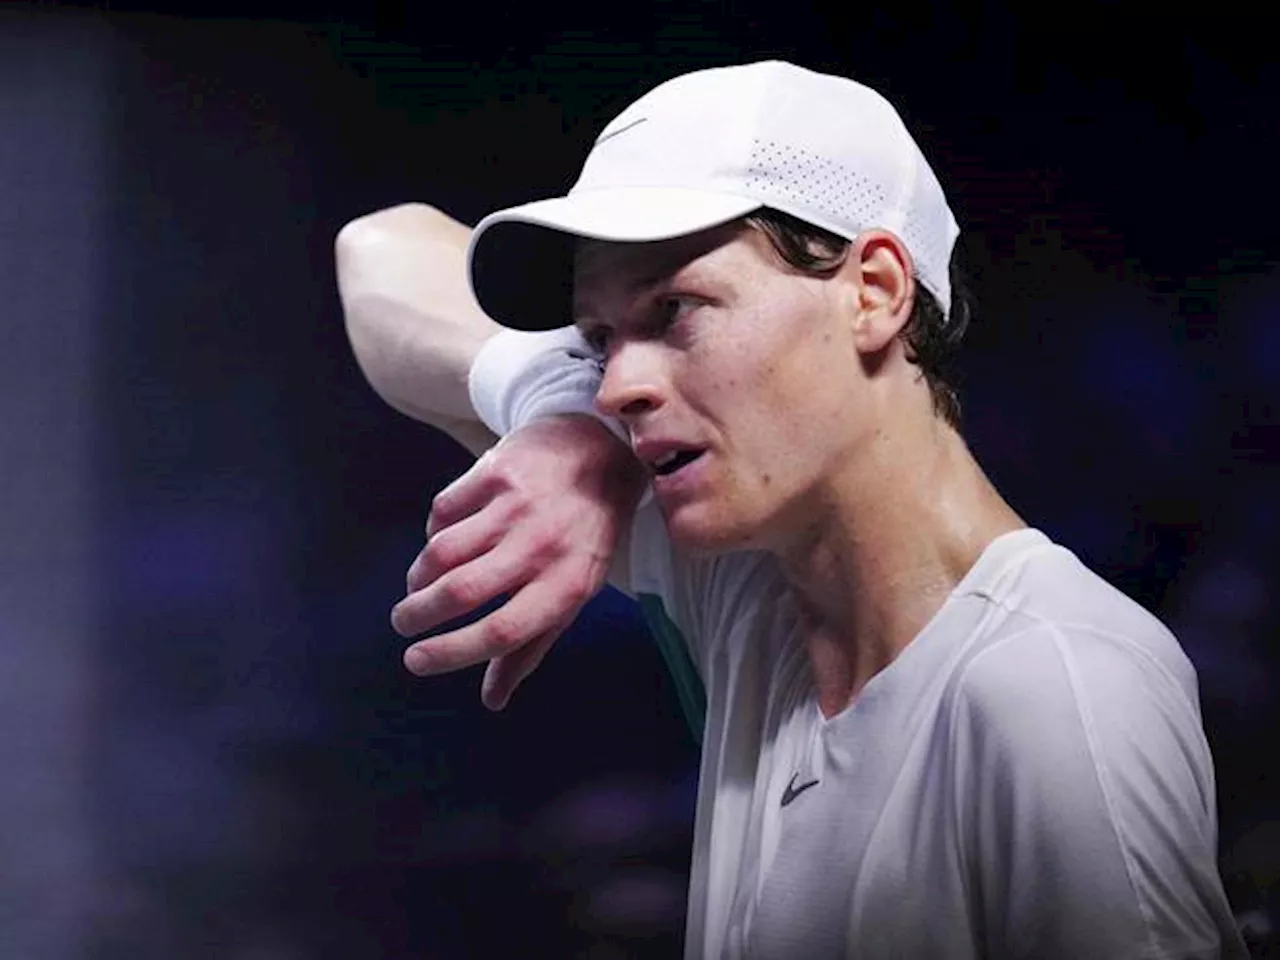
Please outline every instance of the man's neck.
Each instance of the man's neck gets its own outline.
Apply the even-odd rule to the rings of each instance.
[[[848,706],[871,677],[890,664],[934,616],[983,551],[998,535],[1026,526],[993,488],[955,430],[931,417],[914,428],[879,432],[817,498],[817,507],[809,515],[805,534],[778,551],[785,575],[798,596],[806,624],[810,660],[820,706],[828,718]]]

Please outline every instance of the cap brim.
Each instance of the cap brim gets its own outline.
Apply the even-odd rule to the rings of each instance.
[[[685,236],[721,225],[760,208],[760,201],[735,195],[677,188],[633,187],[598,189],[525,204],[488,215],[473,232],[467,255],[469,279],[474,296],[488,315],[505,326],[526,330],[552,329],[572,323],[572,268],[574,243],[581,238],[621,242],[651,242]]]

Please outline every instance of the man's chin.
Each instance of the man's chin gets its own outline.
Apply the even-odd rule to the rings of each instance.
[[[706,557],[732,552],[754,549],[753,539],[749,531],[742,529],[740,525],[729,523],[722,518],[711,518],[699,511],[677,509],[674,514],[665,517],[668,535],[673,545],[685,553],[693,556]]]

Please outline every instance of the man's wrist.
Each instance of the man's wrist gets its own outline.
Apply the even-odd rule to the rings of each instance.
[[[472,405],[481,421],[500,436],[541,417],[563,414],[581,414],[597,420],[624,442],[628,442],[627,432],[618,422],[602,416],[594,407],[601,376],[598,359],[575,327],[566,327],[557,330],[538,332],[504,330],[487,340],[473,362],[468,375],[468,389]]]
[[[624,442],[596,416],[579,413],[564,413],[545,416],[518,427],[507,436],[534,430],[541,439],[555,446],[574,450],[587,454],[578,458],[583,467],[607,489],[635,503],[647,497],[648,472],[632,450],[629,444]]]
[[[480,420],[499,437],[532,423],[561,417],[593,420],[596,430],[613,434],[613,443],[624,451],[628,484],[641,485],[641,506],[651,497],[647,473],[631,451],[629,433],[618,421],[602,416],[594,405],[602,374],[598,357],[575,326],[535,333],[507,329],[491,337],[479,351],[468,373],[468,388],[472,404]]]
[[[606,483],[635,496],[632,505],[638,508],[648,504],[653,495],[649,471],[635,454],[628,439],[621,438],[607,419],[595,414],[569,412],[540,418],[538,422],[553,421],[581,422],[582,427],[570,427],[578,438],[588,438],[600,452],[601,464],[606,472]]]

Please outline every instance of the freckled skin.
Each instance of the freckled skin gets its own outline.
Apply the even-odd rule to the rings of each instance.
[[[646,244],[581,243],[575,268],[575,316],[588,335],[607,330],[606,368],[596,402],[602,413],[623,420],[637,440],[669,440],[708,451],[659,498],[672,542],[690,554],[759,549],[774,554],[800,605],[815,688],[823,715],[833,716],[922,629],[989,542],[1003,533],[1026,526],[985,477],[958,432],[935,414],[927,385],[907,356],[900,335],[914,301],[911,258],[898,237],[873,229],[855,239],[843,264],[832,273],[814,277],[785,266],[762,233],[736,224],[677,240]]]
[[[704,483],[690,498],[663,504],[672,538],[695,552],[767,547],[783,527],[794,528],[818,482],[867,437],[869,425],[857,416],[865,381],[841,297],[841,281],[802,274],[784,265],[760,232],[740,227],[681,240],[641,245],[584,244],[579,254],[576,287],[579,321],[585,327],[604,323],[611,331],[607,365],[598,401],[603,410],[624,420],[639,436],[672,436],[710,448]],[[678,294],[707,299],[665,330],[654,330],[647,319],[663,298]],[[637,293],[635,283],[665,267],[674,267],[662,281]]]

